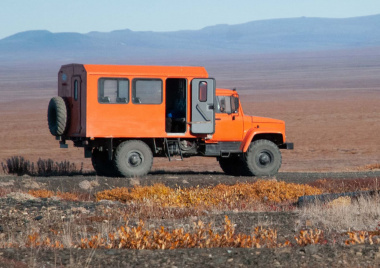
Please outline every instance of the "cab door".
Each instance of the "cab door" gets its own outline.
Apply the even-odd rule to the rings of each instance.
[[[215,131],[215,113],[214,109],[215,105],[215,81],[212,77],[207,79],[193,79],[191,83],[192,104],[191,105],[191,132],[194,134],[213,134]]]
[[[215,133],[210,141],[216,142],[221,141],[242,141],[243,137],[244,125],[243,119],[244,117],[239,107],[239,101],[238,96],[230,95],[218,95],[216,98],[216,113],[215,117],[216,123],[216,128]]]

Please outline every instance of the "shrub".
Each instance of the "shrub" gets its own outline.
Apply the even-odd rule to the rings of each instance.
[[[23,175],[28,174],[28,175],[32,173],[35,165],[28,160],[25,160],[24,157],[20,156],[14,156],[6,160],[5,164],[3,163],[1,164],[4,172],[8,174],[15,174],[19,176]]]
[[[14,174],[19,176],[23,175],[40,176],[66,176],[79,175],[83,174],[83,162],[79,170],[75,164],[67,160],[59,162],[55,162],[51,159],[41,159],[41,158],[37,161],[36,165],[32,162],[23,158],[25,157],[19,156],[15,156],[6,160],[6,162],[1,164],[3,169],[4,173],[10,174]]]

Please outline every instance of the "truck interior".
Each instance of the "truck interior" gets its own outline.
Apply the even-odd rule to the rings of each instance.
[[[186,122],[187,100],[186,98],[187,94],[187,90],[186,86],[187,82],[186,79],[176,78],[168,78],[166,81],[166,100],[165,98],[166,106],[166,133],[182,133],[186,132]]]

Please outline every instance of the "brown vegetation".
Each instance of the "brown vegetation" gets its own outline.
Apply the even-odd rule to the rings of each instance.
[[[21,175],[42,176],[70,176],[83,174],[83,162],[80,169],[77,168],[76,164],[66,160],[60,162],[56,162],[51,159],[43,159],[39,158],[37,163],[32,162],[26,159],[22,156],[14,156],[6,159],[5,163],[1,162],[2,169],[5,174],[11,174],[21,176]]]
[[[295,202],[300,196],[307,195],[313,195],[322,193],[319,189],[310,186],[291,183],[279,182],[275,180],[260,180],[254,183],[240,183],[231,186],[225,185],[219,185],[214,187],[182,189],[181,188],[173,189],[161,184],[157,184],[153,186],[136,186],[131,189],[125,188],[119,188],[98,192],[96,195],[97,200],[112,200],[126,202],[153,204],[164,207],[172,206],[183,207],[210,207],[219,209],[224,208],[232,209],[244,207],[245,208],[250,204],[259,202],[272,204],[276,203],[291,202]]]

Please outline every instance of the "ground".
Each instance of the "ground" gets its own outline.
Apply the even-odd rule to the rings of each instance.
[[[321,172],[349,172],[366,171],[365,165],[380,164],[379,144],[380,123],[380,49],[368,49],[359,51],[342,51],[275,55],[226,57],[222,59],[178,59],[147,62],[143,64],[204,65],[211,76],[215,78],[219,88],[237,88],[245,114],[283,119],[286,123],[287,141],[295,143],[295,150],[283,152],[283,162],[281,171],[298,178],[297,173],[303,174],[297,183],[301,183]],[[379,248],[375,245],[344,247],[340,246],[324,245],[273,250],[269,249],[200,249],[165,251],[100,250],[95,253],[91,250],[57,251],[5,249],[0,250],[0,259],[6,267],[51,266],[74,264],[78,266],[101,266],[109,265],[136,266],[142,262],[150,266],[195,266],[199,264],[213,266],[248,266],[257,264],[263,266],[293,266],[296,262],[300,267],[317,266],[376,266],[379,257]],[[51,158],[55,161],[70,160],[91,173],[92,168],[89,160],[84,158],[82,149],[73,148],[69,143],[69,149],[60,149],[56,140],[49,133],[46,119],[48,102],[56,93],[56,78],[60,65],[70,62],[48,62],[44,64],[0,64],[0,163],[12,156],[23,156],[32,161]],[[238,182],[235,178],[223,175],[215,158],[194,157],[180,161],[169,162],[165,159],[155,159],[152,170],[158,174],[164,173],[163,178],[153,174],[151,181],[182,185],[199,185]],[[41,212],[43,207],[58,207],[57,215],[63,216],[68,207],[85,206],[84,203],[56,203],[50,200],[42,200],[30,203],[13,199],[1,199],[4,215],[11,210],[22,211],[31,216],[31,223]],[[75,180],[86,181],[86,177],[72,178],[53,177],[45,180],[45,184],[38,185],[40,179],[24,177],[15,179],[13,186],[48,187],[52,185],[62,190],[70,184],[79,187]],[[284,236],[294,236],[294,215],[288,212],[271,214],[272,226],[279,228]],[[260,215],[255,212],[243,214],[226,212],[246,232]],[[144,178],[126,181],[107,178],[106,183],[110,188],[123,184],[134,185],[138,182],[144,185]],[[9,183],[14,178],[3,176],[1,180],[1,189],[12,187]],[[223,219],[223,214],[201,218],[206,221],[210,220],[219,221]],[[89,205],[92,210],[99,205]],[[281,176],[277,179],[292,180]],[[87,181],[98,180],[95,176]],[[44,214],[42,222],[47,219]],[[140,63],[124,61],[132,64]],[[5,219],[2,224],[9,223]]]

